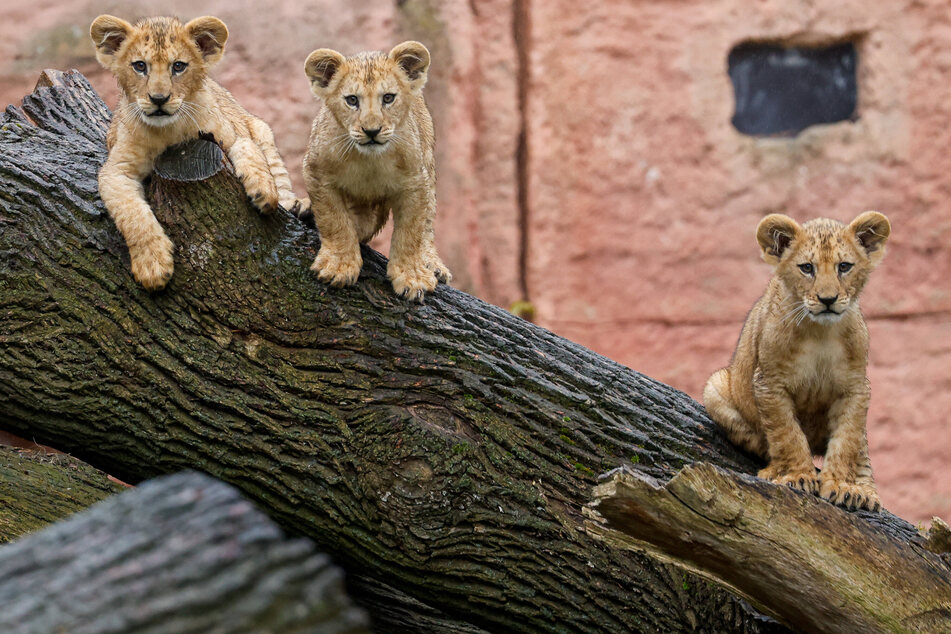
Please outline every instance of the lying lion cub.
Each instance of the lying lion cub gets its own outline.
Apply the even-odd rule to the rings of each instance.
[[[312,268],[320,279],[339,287],[355,283],[363,266],[359,244],[367,242],[382,229],[392,209],[395,224],[387,273],[397,294],[421,301],[425,292],[434,290],[438,280],[449,282],[452,275],[436,253],[433,225],[436,212],[435,187],[434,132],[431,117],[422,94],[430,61],[429,52],[421,43],[410,41],[396,46],[387,54],[372,52],[347,58],[331,49],[317,49],[306,59],[305,68],[313,93],[325,103],[313,124],[308,149],[304,159],[304,176],[315,220],[321,236],[321,246]]]
[[[758,476],[814,493],[841,506],[878,510],[881,504],[873,481],[866,436],[866,415],[871,391],[866,376],[868,333],[857,299],[873,268],[881,261],[891,225],[883,214],[865,211],[847,226],[830,219],[815,219],[801,226],[785,215],[768,215],[760,224],[756,233],[765,260],[776,269],[766,291],[747,316],[731,365],[714,373],[706,384],[703,398],[707,411],[735,444],[770,461]],[[822,469],[817,478],[813,455],[825,455]]]
[[[99,175],[99,195],[129,247],[133,275],[147,290],[161,289],[173,274],[173,246],[156,219],[144,197],[142,181],[152,170],[154,159],[169,146],[206,133],[211,133],[227,154],[254,205],[263,212],[271,212],[280,204],[289,210],[296,204],[289,176],[276,147],[269,125],[245,111],[228,92],[206,76],[209,68],[222,58],[228,34],[225,24],[213,17],[200,17],[183,25],[175,18],[148,18],[134,25],[110,15],[101,15],[91,24],[90,35],[97,49],[97,59],[116,76],[122,94],[107,136],[108,158]]]

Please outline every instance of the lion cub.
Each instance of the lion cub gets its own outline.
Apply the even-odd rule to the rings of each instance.
[[[227,154],[254,205],[263,212],[271,212],[280,204],[290,210],[296,203],[289,176],[276,147],[272,131],[266,123],[245,111],[230,94],[207,76],[208,70],[222,58],[228,34],[225,24],[215,17],[199,17],[183,25],[178,19],[166,17],[149,18],[132,25],[122,19],[102,14],[91,24],[90,35],[96,47],[97,60],[115,75],[122,93],[107,136],[108,157],[99,174],[100,196],[129,247],[133,277],[148,290],[161,289],[173,274],[173,246],[156,219],[144,197],[142,180],[151,172],[154,160],[169,146],[210,132]]]
[[[704,407],[735,444],[770,461],[758,476],[817,494],[831,502],[848,507],[878,510],[881,504],[873,481],[866,436],[866,417],[871,388],[866,377],[868,333],[857,299],[873,268],[881,261],[891,226],[884,215],[871,211],[861,214],[847,226],[831,219],[816,219],[799,226],[793,219],[779,214],[769,215],[760,222],[756,235],[765,261],[776,269],[766,291],[748,315],[730,366],[713,374],[704,388]],[[817,476],[812,456],[825,454],[821,473]]]
[[[451,274],[436,253],[433,224],[436,212],[434,141],[433,123],[422,94],[431,55],[422,43],[410,41],[398,45],[387,54],[372,51],[347,58],[331,49],[317,49],[305,61],[305,72],[310,80],[312,92],[325,104],[314,120],[303,170],[314,216],[321,238],[321,247],[312,267],[320,279],[338,287],[356,283],[363,263],[359,245],[368,241],[382,229],[392,208],[394,227],[387,273],[397,294],[419,301],[441,281],[450,282]]]

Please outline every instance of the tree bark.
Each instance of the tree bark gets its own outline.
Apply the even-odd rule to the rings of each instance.
[[[58,632],[107,634],[133,632],[167,633],[294,632],[357,634],[369,631],[365,612],[353,606],[343,590],[343,573],[307,539],[289,539],[232,487],[195,472],[163,477],[103,502],[63,522],[0,548],[0,630],[12,634]]]
[[[706,463],[687,467],[664,486],[644,475],[621,469],[611,480],[598,486],[589,513],[593,520],[588,529],[615,546],[631,547],[671,558],[707,576],[724,581],[799,630],[848,634],[854,632],[951,632],[951,566],[938,554],[927,550],[936,539],[918,535],[894,536],[840,509],[834,509],[814,496],[769,484],[758,478],[729,473]],[[947,531],[939,520],[933,530],[936,536]]]
[[[70,456],[0,446],[0,544],[5,543],[67,517],[117,492],[124,490],[123,486],[109,480],[106,475]]]
[[[787,631],[721,586],[643,554],[609,547],[585,531],[583,512],[598,473],[623,465],[664,482],[690,462],[705,461],[745,473],[758,467],[726,442],[698,404],[687,396],[463,293],[441,285],[422,307],[397,299],[385,277],[385,258],[365,247],[361,279],[353,288],[333,289],[318,282],[307,270],[320,244],[315,233],[285,213],[263,218],[247,202],[243,190],[228,169],[197,182],[152,175],[146,191],[161,223],[177,246],[175,275],[166,291],[149,295],[130,275],[127,251],[96,194],[96,173],[105,158],[106,110],[81,75],[56,77],[6,113],[0,125],[0,407],[0,426],[34,436],[130,482],[185,468],[197,468],[235,485],[291,532],[310,536],[364,583],[352,587],[378,624],[391,617],[392,592],[405,593],[467,628],[536,632],[725,631],[748,632]],[[904,528],[900,519],[882,515],[880,525]]]

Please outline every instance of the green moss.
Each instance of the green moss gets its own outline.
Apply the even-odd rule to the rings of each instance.
[[[563,433],[559,436],[562,441],[568,444],[572,445],[576,445],[575,441],[573,441],[570,437]]]
[[[510,313],[528,321],[534,321],[536,311],[534,306],[530,301],[520,300],[515,302],[510,306],[509,311]]]
[[[589,476],[594,476],[594,471],[591,469],[585,466],[579,462],[575,462],[574,465],[575,469]]]

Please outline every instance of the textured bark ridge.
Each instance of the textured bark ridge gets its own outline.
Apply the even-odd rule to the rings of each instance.
[[[456,290],[441,285],[421,307],[395,298],[380,255],[365,248],[363,273],[356,286],[338,291],[318,283],[307,270],[320,244],[314,232],[287,215],[260,217],[226,168],[199,182],[152,176],[146,186],[151,203],[177,248],[175,274],[165,291],[149,295],[131,279],[126,248],[96,195],[96,173],[103,160],[107,111],[80,75],[58,75],[0,119],[0,403],[0,426],[68,451],[129,482],[186,468],[200,469],[238,487],[288,530],[309,536],[347,568],[358,598],[379,625],[411,631],[664,632],[787,631],[723,587],[647,555],[611,547],[585,531],[583,511],[598,473],[623,465],[664,482],[686,464],[703,461],[746,473],[757,467],[723,440],[698,404],[680,393]]]
[[[67,517],[125,488],[119,484],[110,481],[106,475],[70,456],[63,454],[50,454],[40,451],[23,450],[0,446],[0,543],[7,542]]]
[[[289,538],[232,487],[195,472],[159,478],[103,502],[70,519],[0,548],[0,631],[12,633],[41,632],[92,632],[98,634],[134,632],[172,633],[251,632],[311,632],[323,634],[357,634],[369,632],[367,616],[350,602],[343,590],[343,575],[327,555],[319,554],[310,540]]]
[[[751,476],[734,474],[707,464],[686,467],[664,486],[645,475],[623,470],[596,488],[589,529],[613,545],[631,547],[666,556],[734,587],[800,631],[850,632],[951,631],[951,564],[939,554],[927,550],[946,526],[938,519],[929,537],[884,531],[840,509],[834,509],[816,497],[770,484]]]

